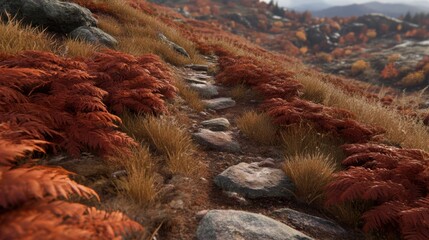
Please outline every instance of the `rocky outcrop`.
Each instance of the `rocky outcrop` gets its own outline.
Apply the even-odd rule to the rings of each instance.
[[[387,26],[389,31],[398,31],[398,29],[405,32],[419,27],[418,25],[400,20],[400,19],[389,17],[385,15],[381,14],[373,13],[374,14],[369,14],[359,17],[356,21],[357,23],[361,23],[365,25],[366,27],[371,29],[375,29],[379,32],[382,30],[384,30],[380,28]]]
[[[68,36],[74,39],[78,39],[84,41],[94,44],[99,44],[113,48],[117,43],[116,39],[111,36],[100,29],[96,27],[97,21],[89,10],[74,3],[58,1],[59,0],[16,0],[12,1],[8,0],[0,0],[0,14],[3,19],[7,19],[9,14],[24,23],[36,27],[46,28],[48,31]]]
[[[95,27],[98,21],[94,18],[89,10],[76,4],[68,2],[64,2],[56,0],[0,0],[0,10],[3,16],[4,16],[6,12],[27,24],[44,28],[46,28],[50,31],[58,33],[67,34],[82,26],[91,27]]]
[[[214,178],[215,184],[226,191],[236,192],[245,197],[250,199],[261,198],[274,197],[291,198],[293,189],[294,187],[292,182],[287,177],[282,170],[273,168],[259,166],[258,163],[242,163],[230,167]]]
[[[228,210],[212,210],[207,212],[200,222],[196,233],[197,239],[202,240],[264,240],[310,240],[312,238],[280,222],[260,214],[256,214],[242,211]]]

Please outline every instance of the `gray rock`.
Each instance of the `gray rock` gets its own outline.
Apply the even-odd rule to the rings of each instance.
[[[236,102],[231,98],[227,98],[223,97],[225,98],[219,98],[207,100],[203,100],[203,102],[206,106],[207,108],[216,110],[220,110],[232,107],[236,105]]]
[[[213,131],[227,131],[230,126],[230,122],[225,118],[214,118],[216,119],[212,119],[201,122],[201,125]]]
[[[199,224],[196,235],[198,240],[269,240],[310,240],[312,238],[280,222],[260,214],[251,213],[242,211],[230,210],[212,210],[205,214]]]
[[[285,208],[274,211],[274,213],[280,216],[286,216],[289,221],[292,225],[297,227],[316,231],[317,232],[323,232],[331,234],[339,235],[343,235],[347,233],[343,228],[336,223],[332,221],[318,217],[303,213],[299,212],[289,208]]]
[[[97,20],[94,18],[89,10],[74,3],[66,2],[55,0],[0,0],[0,13],[4,18],[6,12],[12,16],[16,16],[16,18],[26,24],[31,24],[39,27],[46,28],[50,31],[66,34],[81,26],[96,26]]]
[[[164,34],[160,33],[159,32],[159,37],[161,40],[162,41],[168,45],[174,50],[178,53],[188,58],[190,58],[190,56],[184,48],[173,42],[167,38]]]
[[[260,198],[273,197],[292,198],[292,192],[294,188],[293,184],[284,173],[282,170],[273,168],[262,167],[258,166],[258,163],[242,163],[230,167],[214,178],[215,184],[224,190],[227,191],[237,192],[247,198],[253,199]]]
[[[196,71],[203,71],[207,72],[209,67],[208,65],[198,64],[191,64],[184,66],[186,67]]]
[[[191,83],[200,84],[207,84],[207,81],[202,80],[192,77],[186,77],[188,78],[184,78],[184,80]]]
[[[69,36],[74,39],[78,39],[89,43],[95,44],[99,44],[104,45],[111,48],[115,47],[118,43],[116,39],[110,35],[106,33],[100,29],[95,27],[86,26],[82,26],[78,28],[77,28],[70,33]]]
[[[237,142],[233,140],[232,133],[230,132],[216,132],[206,129],[200,129],[199,133],[194,133],[193,136],[196,141],[202,145],[207,147],[208,148],[213,150],[229,152],[239,152],[240,150],[240,146]]]
[[[211,98],[217,96],[219,93],[216,86],[215,86],[211,84],[202,84],[192,83],[191,85],[190,83],[190,88],[196,91],[202,97],[207,98]]]

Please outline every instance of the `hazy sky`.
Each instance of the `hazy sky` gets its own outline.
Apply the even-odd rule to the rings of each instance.
[[[323,0],[296,0],[277,0],[279,1],[279,5],[283,6],[294,5],[298,5],[297,3],[301,4],[310,3],[316,3],[325,2],[332,5],[345,5],[355,3],[361,3],[374,1],[375,0]],[[429,3],[429,0],[418,0],[414,1],[406,0],[377,0],[375,1],[383,2],[401,3],[416,2],[424,2]]]

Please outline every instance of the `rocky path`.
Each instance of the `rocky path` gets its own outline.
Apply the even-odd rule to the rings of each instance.
[[[236,101],[229,96],[228,89],[217,85],[214,81],[214,77],[208,74],[208,66],[200,65],[189,65],[180,74],[184,81],[201,96],[206,108],[204,112],[196,113],[186,106],[182,106],[182,110],[187,111],[192,123],[189,129],[196,143],[201,147],[203,159],[208,171],[200,187],[206,189],[204,203],[195,208],[196,230],[195,239],[203,240],[220,239],[324,239],[359,239],[354,232],[348,231],[332,221],[327,219],[318,211],[296,203],[293,198],[293,184],[286,176],[280,168],[283,158],[282,150],[278,147],[269,147],[261,146],[248,140],[241,134],[235,124],[235,119],[246,111],[257,108],[257,102],[253,100],[247,101]],[[303,212],[309,212],[315,215],[311,215]]]

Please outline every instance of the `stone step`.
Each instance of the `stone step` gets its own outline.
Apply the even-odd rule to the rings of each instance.
[[[228,152],[239,152],[240,150],[240,146],[238,142],[234,141],[232,136],[232,132],[228,131],[229,132],[216,132],[206,129],[199,129],[201,130],[197,133],[193,133],[193,138],[200,144],[206,147],[211,150],[221,151]]]
[[[246,198],[252,199],[274,197],[281,197],[287,199],[291,199],[293,196],[294,185],[284,173],[281,169],[260,166],[259,163],[246,163],[244,162],[230,167],[214,178],[214,183],[225,191],[236,192]]]
[[[197,92],[201,97],[206,98],[211,98],[217,96],[219,93],[217,87],[211,84],[207,84],[191,83],[190,86],[190,88]]]
[[[212,119],[201,122],[201,125],[206,128],[213,131],[224,131],[228,130],[230,126],[230,122],[225,118],[214,118],[216,119]]]
[[[228,97],[221,97],[223,98],[218,98],[207,100],[203,100],[203,102],[206,106],[207,108],[215,110],[221,110],[236,106],[236,103],[232,98]]]
[[[299,231],[296,230],[285,224],[263,215],[243,211],[229,210],[209,210],[203,217],[198,226],[196,235],[198,240],[260,240],[309,240],[314,239]]]

